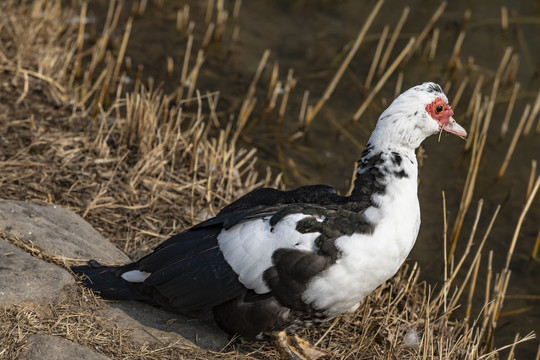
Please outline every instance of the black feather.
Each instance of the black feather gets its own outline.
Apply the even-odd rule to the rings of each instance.
[[[111,298],[121,300],[132,300],[143,301],[153,303],[153,299],[137,289],[118,275],[118,269],[122,267],[108,266],[85,265],[81,266],[72,267],[72,271],[76,274],[82,276],[82,280],[84,285],[106,298]]]
[[[274,266],[266,270],[263,276],[264,280],[280,303],[292,309],[300,311],[305,311],[312,308],[303,302],[301,296],[306,289],[308,282],[315,276],[330,266],[333,262],[331,258],[313,252],[294,249],[277,249],[272,256]]]

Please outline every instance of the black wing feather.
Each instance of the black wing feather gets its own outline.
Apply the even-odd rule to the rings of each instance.
[[[274,216],[285,208],[292,209],[289,213],[302,212],[302,208],[307,205],[312,207],[317,206],[335,205],[345,201],[344,197],[338,195],[332,187],[325,185],[310,185],[301,187],[288,191],[284,191],[271,188],[265,188],[257,189],[247,194],[225,207],[214,217],[196,225],[190,229],[196,229],[213,225],[220,225],[227,230],[240,223],[255,219]],[[286,205],[293,205],[299,206],[290,208]]]
[[[162,243],[150,254],[134,263],[119,267],[107,267],[107,271],[118,277],[126,271],[135,269],[152,274],[142,283],[130,283],[122,279],[125,287],[129,287],[131,291],[151,297],[157,303],[174,311],[185,312],[212,307],[226,302],[246,293],[247,289],[238,281],[238,276],[226,261],[219,248],[217,237],[223,229],[229,229],[240,223],[254,219],[267,217],[271,218],[274,224],[288,214],[300,212],[307,207],[322,209],[326,205],[335,205],[341,202],[344,198],[338,195],[332,187],[324,185],[311,185],[288,191],[265,188],[254,190],[222,209],[216,216],[173,236]],[[106,289],[98,284],[92,284],[92,288],[114,299],[114,291],[122,291],[116,282],[114,289]],[[293,269],[291,276],[298,271]],[[125,288],[121,294],[126,294]]]
[[[172,237],[158,247],[154,252],[139,260],[136,264],[138,270],[152,273],[142,285],[150,290],[158,303],[170,309],[181,312],[186,312],[208,308],[229,300],[241,294],[245,289],[238,279],[237,275],[224,259],[217,242],[217,236],[221,229],[217,226],[210,226],[205,228],[194,230],[187,230]]]

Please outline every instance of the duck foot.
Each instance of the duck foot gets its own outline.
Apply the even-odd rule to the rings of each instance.
[[[328,357],[332,356],[332,353],[319,348],[302,339],[295,335],[287,335],[284,330],[276,335],[276,345],[283,359],[290,360],[315,360],[324,357]]]

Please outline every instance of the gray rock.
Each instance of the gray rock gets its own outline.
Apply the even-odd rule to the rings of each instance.
[[[29,239],[41,249],[54,256],[85,260],[94,259],[109,264],[121,264],[131,261],[128,257],[102,236],[83,219],[73,212],[56,205],[50,205],[8,200],[1,200],[0,205],[0,229],[24,239]]]
[[[85,221],[77,215],[58,206],[44,205],[14,201],[0,201],[0,230],[10,233],[22,239],[28,239],[50,255],[61,257],[85,259],[93,258],[108,264],[127,263],[130,259],[100,235]],[[174,345],[194,345],[211,350],[221,350],[228,342],[228,336],[208,320],[204,321],[189,319],[144,303],[124,301],[110,302],[107,309],[98,311],[97,315],[118,328],[130,331],[135,341],[145,344]],[[75,285],[74,278],[65,270],[31,256],[0,237],[0,305],[16,304],[22,302],[48,303],[62,297],[68,287]],[[29,345],[28,359],[104,359],[100,355],[69,341],[47,336],[40,335],[31,337],[33,345]],[[90,353],[79,355],[78,351],[85,351]]]
[[[228,342],[228,336],[215,325],[208,322],[194,319],[189,319],[181,315],[169,312],[147,304],[136,302],[117,301],[109,303],[110,308],[98,311],[98,316],[109,319],[120,328],[130,330],[135,339],[147,344],[155,343],[159,343],[163,345],[181,344],[194,344],[202,348],[215,351],[221,350]]]
[[[62,298],[65,291],[75,284],[73,277],[66,271],[54,265],[47,263],[28,254],[4,240],[0,238],[0,305],[5,305],[18,304],[24,302],[49,303]]]
[[[70,360],[74,359],[97,360],[108,360],[109,358],[90,349],[65,339],[47,335],[30,335],[27,340],[27,350],[25,358],[27,360],[42,360],[46,359],[51,360]]]

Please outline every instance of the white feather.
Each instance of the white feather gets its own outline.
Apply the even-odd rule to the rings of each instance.
[[[296,223],[300,220],[311,215],[299,214],[292,214],[281,219],[272,229],[267,218],[252,220],[235,226],[228,230],[222,230],[218,237],[218,243],[225,259],[239,277],[239,281],[245,286],[260,294],[270,292],[262,277],[265,270],[272,266],[272,255],[278,248],[293,248],[311,251],[315,250],[314,240],[321,234],[317,232],[302,234],[296,230]]]
[[[140,283],[145,281],[151,274],[151,273],[141,271],[137,270],[133,270],[123,273],[121,276],[123,279],[129,282]]]

